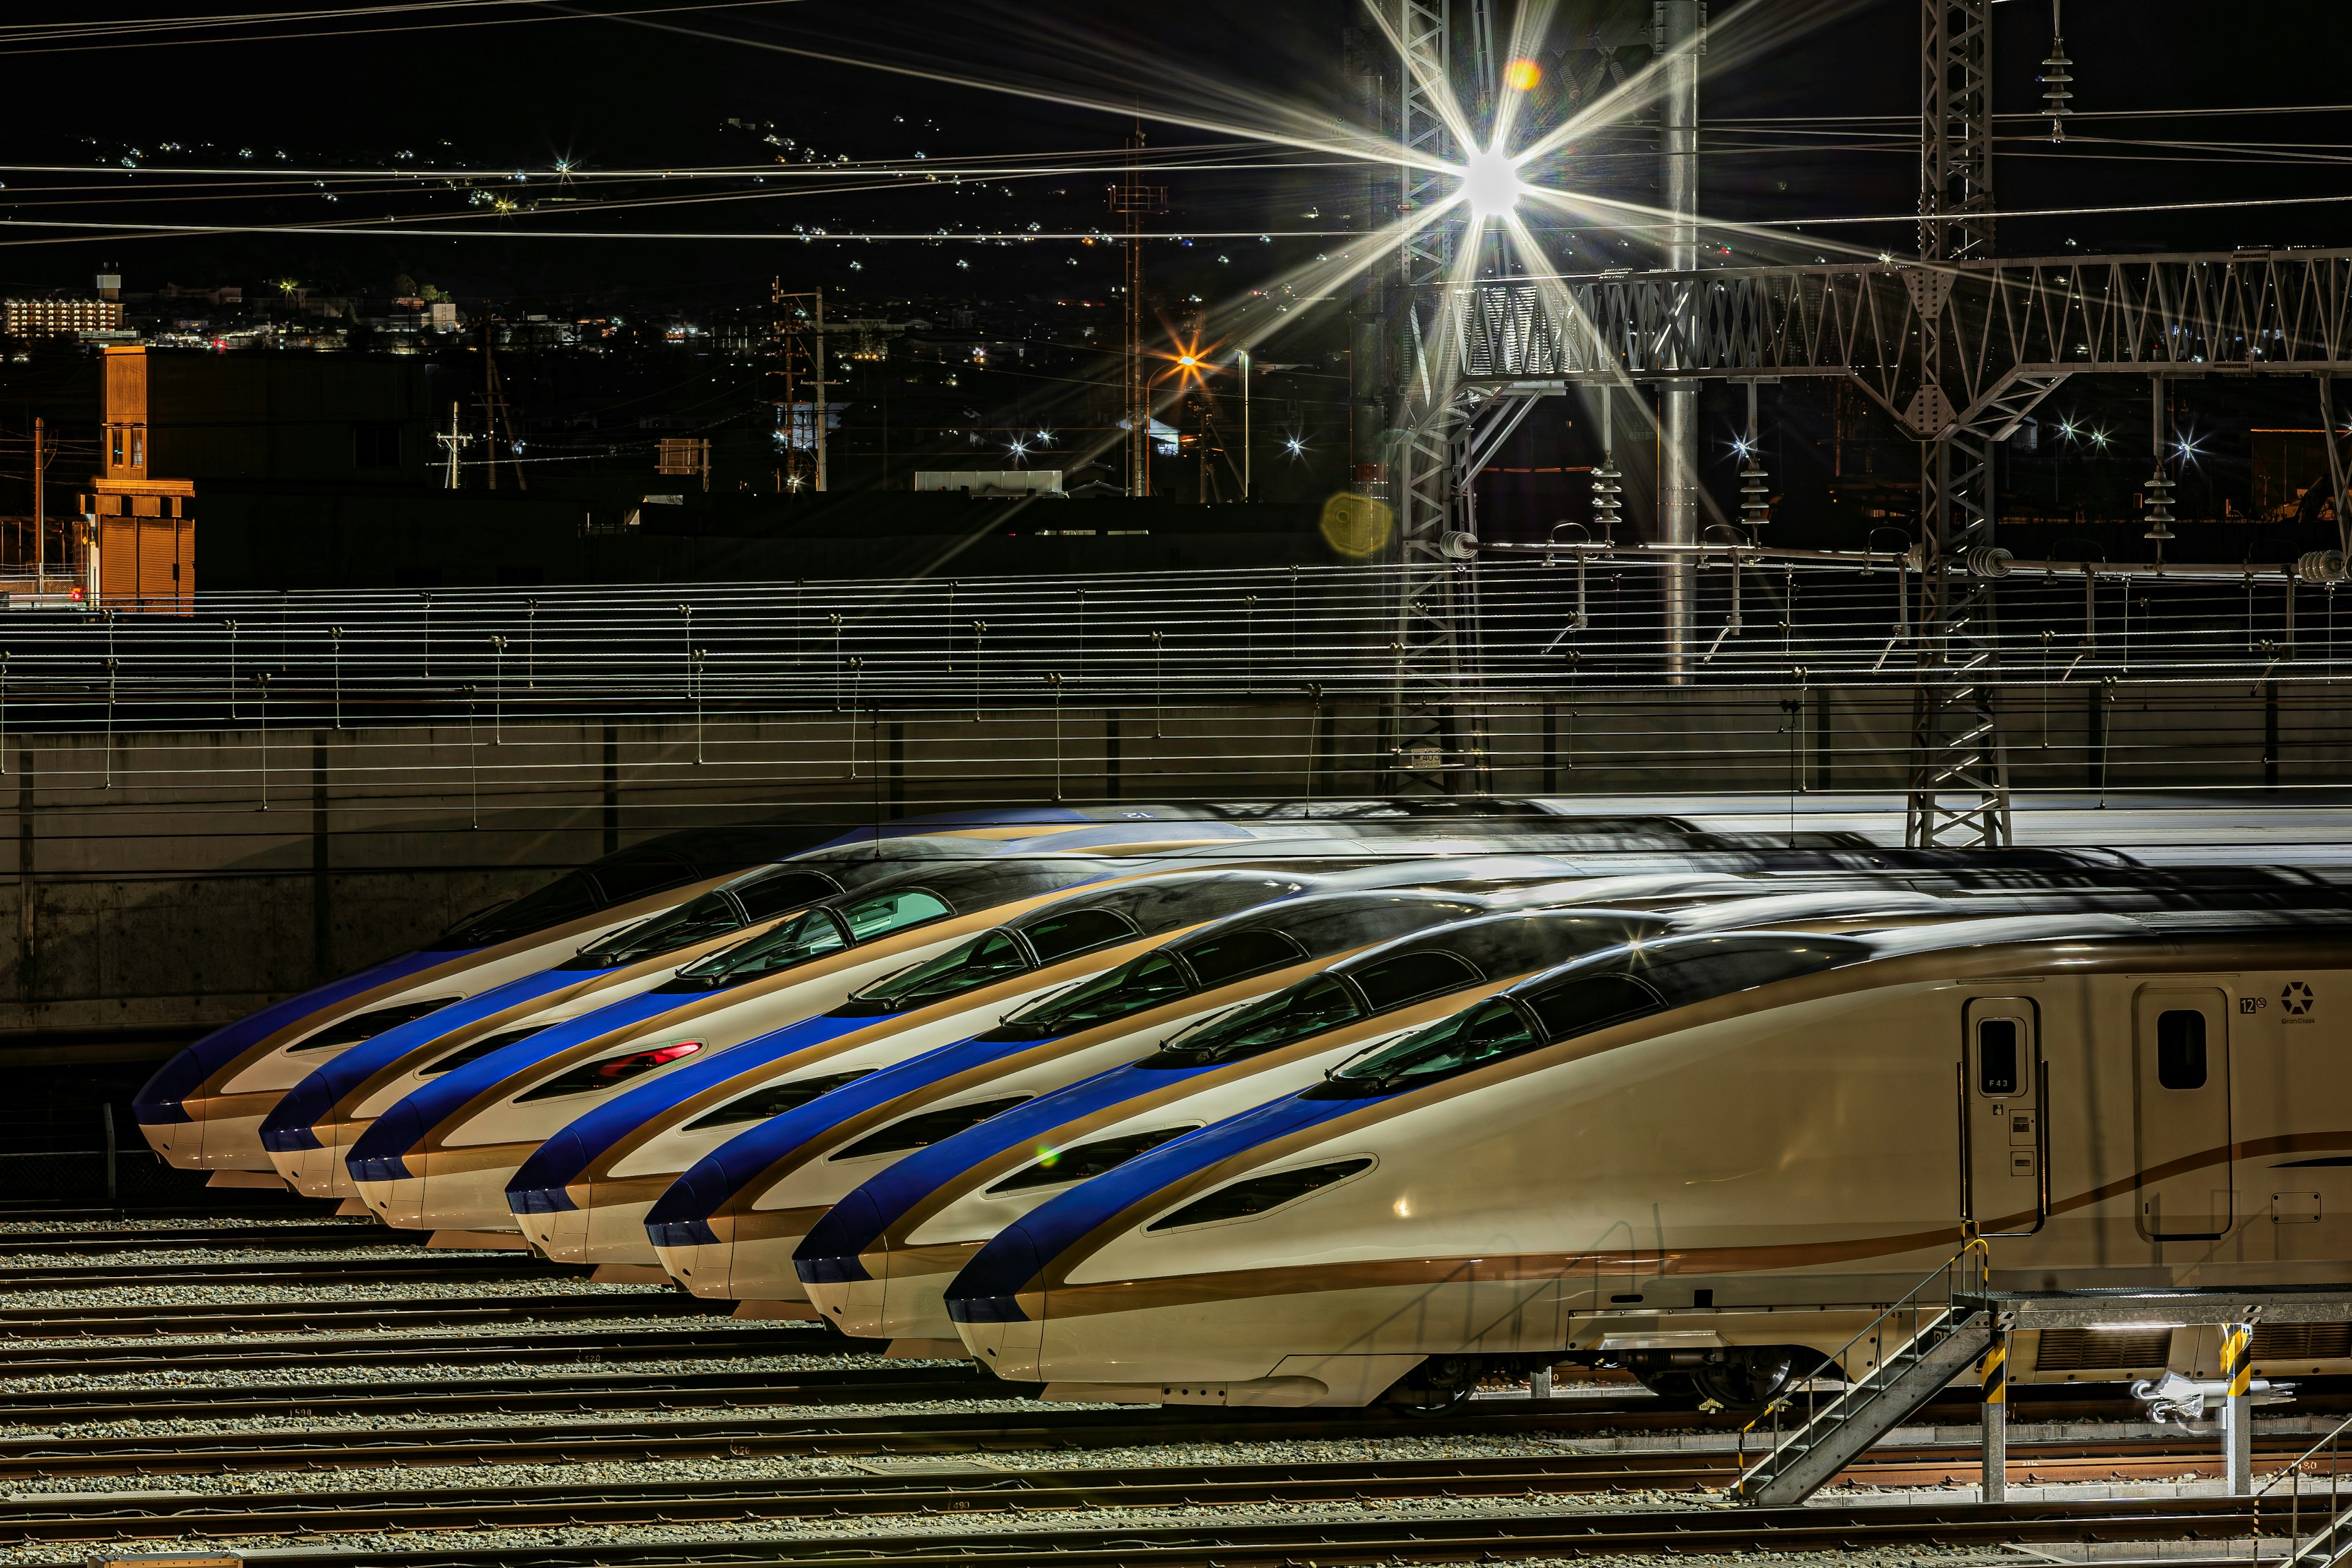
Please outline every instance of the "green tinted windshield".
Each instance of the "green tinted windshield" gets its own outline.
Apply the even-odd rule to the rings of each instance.
[[[1008,1016],[999,1029],[989,1032],[993,1037],[1038,1038],[1070,1033],[1135,1013],[1190,993],[1192,985],[1182,966],[1163,952],[1151,952]]]
[[[932,959],[898,973],[855,994],[839,1012],[866,1014],[903,1011],[929,1005],[1032,968],[1027,952],[1014,938],[1003,931],[990,931],[970,940]]]
[[[849,946],[835,921],[824,910],[813,910],[786,921],[751,942],[742,943],[679,970],[681,980],[723,979],[737,982],[788,969]]]
[[[1363,1012],[1349,988],[1328,976],[1318,976],[1263,1000],[1206,1020],[1172,1037],[1154,1055],[1138,1065],[1166,1068],[1192,1067],[1241,1059],[1361,1017]]]
[[[1330,1077],[1343,1082],[1409,1083],[1420,1078],[1451,1073],[1528,1049],[1538,1043],[1517,1009],[1498,996],[1334,1069]]]
[[[632,963],[741,929],[745,922],[738,902],[722,891],[713,890],[673,910],[635,924],[579,950],[578,958],[565,967],[614,967]]]

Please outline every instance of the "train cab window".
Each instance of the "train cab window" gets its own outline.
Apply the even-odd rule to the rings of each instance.
[[[1000,1026],[977,1037],[991,1041],[1041,1040],[1074,1032],[1135,1013],[1191,993],[1193,984],[1181,965],[1166,952],[1149,952],[1105,973],[1060,991],[1008,1016]]]
[[[1526,1000],[1543,1025],[1549,1039],[1556,1041],[1575,1037],[1620,1022],[1662,1011],[1664,1005],[1655,992],[1637,979],[1621,974],[1588,975],[1529,994]]]
[[[1350,977],[1375,1012],[1385,1012],[1412,1001],[1464,988],[1478,983],[1484,976],[1466,959],[1445,950],[1428,950],[1402,954],[1352,972]]]
[[[872,1068],[833,1075],[793,1079],[767,1085],[727,1102],[682,1126],[685,1131],[763,1121],[785,1113],[865,1077]]]
[[[1539,1043],[1521,1011],[1499,996],[1465,1010],[1391,1045],[1370,1051],[1331,1070],[1326,1083],[1306,1091],[1311,1097],[1328,1098],[1385,1092],[1464,1071],[1530,1049]]]
[[[581,949],[575,958],[558,967],[565,969],[607,969],[633,964],[741,929],[746,922],[737,900],[723,889],[713,889],[674,910],[635,923]]]
[[[2157,1023],[2157,1058],[2158,1085],[2167,1089],[2192,1090],[2203,1088],[2208,1080],[2206,1020],[2202,1012],[2191,1009],[2175,1009],[2160,1012]]]
[[[771,973],[777,973],[846,949],[850,945],[834,917],[821,908],[787,921],[751,941],[737,944],[679,970],[677,981],[663,990],[712,988],[740,984]]]
[[[1245,1059],[1365,1016],[1350,989],[1329,976],[1319,976],[1257,1002],[1208,1018],[1167,1039],[1154,1055],[1136,1064],[1144,1068],[1165,1070],[1192,1068]]]
[[[987,931],[932,959],[904,969],[859,992],[830,1014],[834,1016],[876,1016],[923,1007],[1033,968],[1024,948],[1006,931]]]
[[[986,1189],[991,1194],[1007,1194],[1069,1184],[1104,1173],[1181,1135],[1197,1130],[1199,1124],[1194,1123],[1102,1139],[1066,1150],[1043,1149],[1034,1162]]]
[[[901,1120],[832,1154],[831,1161],[846,1161],[910,1152],[949,1138],[1003,1111],[1026,1102],[1029,1096],[1017,1096],[987,1101],[944,1107]]]
[[[288,1047],[289,1054],[302,1054],[331,1048],[356,1046],[394,1028],[416,1020],[461,1000],[454,995],[405,1003],[350,1016]]]
[[[1297,963],[1307,955],[1300,944],[1282,932],[1265,929],[1250,929],[1226,933],[1183,948],[1182,955],[1203,988],[1212,988],[1250,975]]]
[[[952,914],[946,902],[934,894],[919,889],[882,893],[844,905],[840,913],[855,942],[863,942],[880,935],[911,928]]]
[[[831,877],[779,867],[730,886],[751,922],[761,922],[791,914],[839,891],[838,885]]]
[[[419,1069],[418,1077],[437,1077],[483,1058],[508,1046],[539,1033],[550,1025],[539,1023],[490,1035],[461,1047]]]
[[[510,1103],[526,1103],[618,1086],[702,1051],[702,1042],[688,1041],[583,1063],[514,1097]]]
[[[1124,917],[1108,910],[1091,909],[1043,918],[1022,928],[1023,934],[1041,963],[1049,963],[1095,949],[1139,936],[1137,926]]]
[[[1979,1020],[1978,1029],[1978,1059],[1979,1093],[1989,1096],[2010,1096],[2021,1091],[2021,1030],[2014,1018],[1986,1018]]]
[[[1146,1226],[1146,1231],[1158,1231],[1253,1216],[1269,1212],[1370,1168],[1373,1161],[1360,1157],[1248,1178],[1209,1194]]]

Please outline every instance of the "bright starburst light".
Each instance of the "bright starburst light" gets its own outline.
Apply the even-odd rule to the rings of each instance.
[[[1482,217],[1498,217],[1514,210],[1526,191],[1517,165],[1510,157],[1498,149],[1492,149],[1474,155],[1466,164],[1462,189],[1475,214]]]

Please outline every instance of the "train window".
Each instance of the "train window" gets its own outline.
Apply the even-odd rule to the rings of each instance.
[[[488,1036],[437,1059],[419,1070],[419,1077],[439,1076],[483,1058],[508,1046],[539,1033],[550,1025],[540,1023]]]
[[[1211,1193],[1146,1226],[1146,1231],[1158,1231],[1262,1215],[1370,1168],[1374,1162],[1366,1157],[1285,1171],[1244,1180]]]
[[[978,1037],[992,1041],[1041,1040],[1113,1020],[1190,993],[1192,986],[1181,965],[1164,952],[1151,952],[1008,1016],[1001,1026]]]
[[[1980,1093],[1990,1096],[2005,1096],[2019,1093],[2021,1077],[2021,1030],[2017,1020],[2011,1018],[1982,1018],[1978,1025],[1978,1059]]]
[[[1158,1052],[1137,1065],[1150,1068],[1170,1069],[1202,1067],[1243,1059],[1351,1021],[1364,1015],[1346,985],[1322,975],[1266,998],[1202,1021],[1167,1040]]]
[[[1181,1135],[1197,1130],[1198,1122],[1104,1139],[1066,1150],[1042,1149],[1036,1161],[986,1189],[992,1194],[1004,1194],[1068,1184],[1104,1173]]]
[[[1402,954],[1353,972],[1350,977],[1374,1010],[1381,1013],[1419,999],[1461,989],[1478,983],[1484,976],[1466,959],[1445,950],[1430,950]]]
[[[1094,909],[1045,917],[1021,929],[1040,963],[1050,963],[1139,935],[1133,922],[1108,910]]]
[[[1381,1092],[1465,1070],[1528,1050],[1538,1043],[1520,1012],[1506,1000],[1495,997],[1332,1069],[1326,1084],[1307,1092],[1320,1098],[1325,1089],[1340,1095]]]
[[[849,1001],[833,1011],[833,1016],[868,1016],[908,1010],[935,1003],[1032,968],[1027,953],[1008,931],[988,931],[932,959],[900,971],[854,994]]]
[[[2157,1056],[2158,1082],[2163,1089],[2180,1090],[2201,1089],[2208,1081],[2206,1020],[2200,1010],[2173,1009],[2159,1013],[2157,1024]]]
[[[526,1103],[618,1086],[702,1050],[701,1042],[688,1041],[583,1063],[514,1097],[510,1103]]]
[[[680,983],[719,985],[737,984],[796,966],[832,952],[843,951],[849,945],[835,919],[824,910],[814,910],[787,921],[752,941],[735,945],[678,971]]]
[[[301,1054],[335,1047],[345,1047],[360,1044],[394,1028],[416,1020],[463,999],[453,995],[401,1004],[351,1016],[289,1047],[289,1054]]]
[[[676,909],[632,925],[580,949],[576,958],[559,967],[567,969],[622,967],[741,929],[745,922],[740,907],[727,891],[714,889]]]
[[[1621,1022],[1664,1010],[1663,1001],[1650,987],[1628,975],[1600,974],[1581,977],[1528,995],[1526,1000],[1543,1025],[1549,1038],[1555,1041],[1571,1038]]]
[[[732,884],[730,889],[740,901],[747,917],[753,921],[762,921],[788,915],[840,890],[832,878],[818,874],[778,868]]]
[[[1217,986],[1238,979],[1296,963],[1307,955],[1297,942],[1281,932],[1264,929],[1252,929],[1226,933],[1182,949],[1184,960],[1204,988]]]
[[[845,1161],[908,1152],[927,1146],[961,1132],[993,1116],[1026,1102],[1029,1096],[1017,1096],[994,1100],[944,1107],[899,1121],[834,1153],[830,1160]]]
[[[921,889],[879,894],[845,905],[839,911],[855,942],[863,942],[886,933],[898,931],[948,916],[952,911],[943,900]]]
[[[770,1084],[740,1096],[683,1125],[683,1131],[769,1121],[866,1076],[872,1068],[828,1076],[793,1079]]]

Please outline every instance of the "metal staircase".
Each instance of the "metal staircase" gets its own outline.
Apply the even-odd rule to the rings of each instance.
[[[1754,1506],[1782,1507],[1801,1503],[1920,1408],[1992,1347],[1996,1318],[1985,1299],[1982,1243],[1973,1242],[1901,1300],[1888,1308],[1832,1358],[1851,1374],[1858,1363],[1869,1369],[1833,1395],[1814,1405],[1808,1395],[1798,1427],[1743,1473],[1735,1491],[1739,1501]],[[1772,1410],[1800,1409],[1794,1401],[1781,1401]]]

